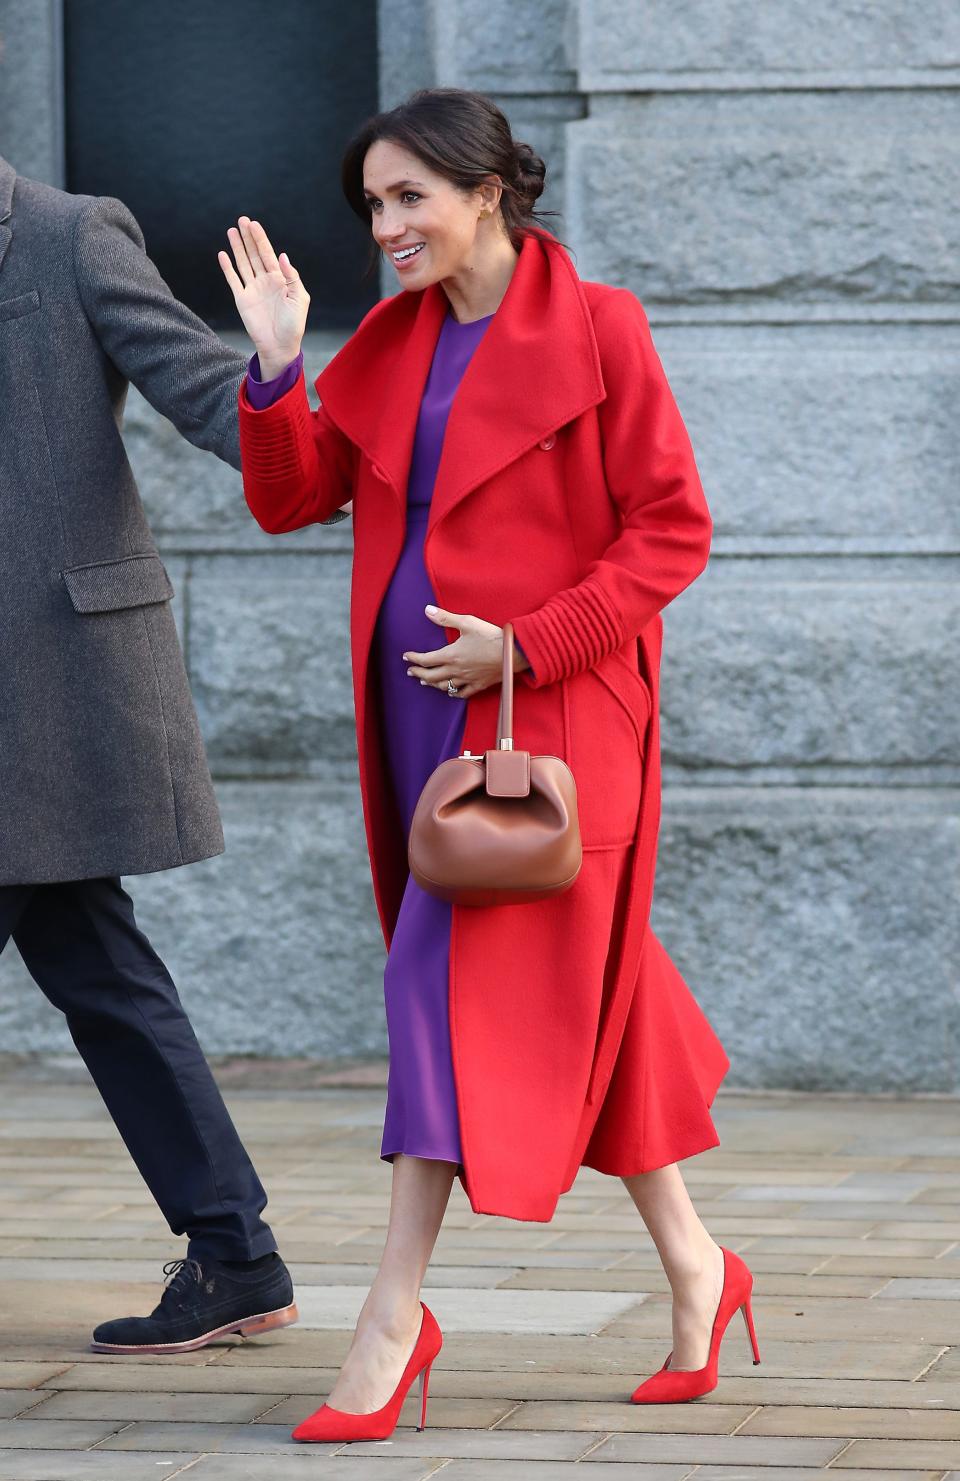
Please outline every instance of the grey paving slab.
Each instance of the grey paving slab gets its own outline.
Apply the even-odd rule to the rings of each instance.
[[[942,1348],[934,1361],[930,1363],[924,1373],[920,1376],[920,1380],[926,1386],[928,1382],[936,1385],[938,1391],[943,1383],[960,1380],[960,1346],[955,1346],[948,1348]]]
[[[11,1390],[0,1390],[0,1419],[8,1419],[34,1409],[45,1401],[43,1393],[24,1389],[13,1389]]]
[[[0,1421],[0,1447],[20,1449],[61,1449],[72,1450],[87,1449],[113,1434],[116,1427],[111,1422],[95,1421],[78,1421],[34,1420],[26,1418]]]
[[[921,1136],[903,1135],[883,1139],[889,1155],[900,1157],[948,1158],[956,1161],[960,1156],[960,1136],[941,1135]],[[876,1150],[876,1142],[871,1136],[854,1140],[840,1150],[855,1157],[861,1153],[868,1154]]]
[[[308,1287],[345,1286],[362,1286],[365,1294],[376,1274],[376,1264],[328,1264],[301,1262],[290,1259],[285,1249],[284,1258],[298,1291]],[[433,1289],[440,1287],[489,1289],[511,1282],[518,1273],[518,1266],[473,1266],[459,1265],[446,1267],[438,1264],[430,1269],[430,1282]],[[571,1282],[575,1283],[575,1276],[570,1272]]]
[[[823,1407],[778,1406],[771,1404],[750,1415],[739,1429],[739,1434],[837,1436],[853,1438],[879,1438],[933,1440],[960,1440],[960,1417],[956,1410],[935,1408]]]
[[[248,1394],[237,1392],[220,1392],[214,1397],[206,1393],[176,1392],[73,1391],[49,1394],[35,1417],[47,1420],[105,1420],[118,1425],[140,1420],[155,1420],[193,1422],[237,1423],[252,1421],[282,1402],[285,1396],[281,1393]]]
[[[119,1247],[115,1231],[106,1223],[97,1238],[92,1235],[92,1225],[87,1238],[60,1237],[58,1224],[48,1229],[46,1237],[8,1241],[9,1248],[0,1245],[0,1254],[5,1258],[15,1256],[32,1259],[67,1260],[103,1260],[111,1248],[115,1250]],[[183,1242],[169,1235],[164,1239],[146,1237],[124,1238],[120,1247],[120,1258],[152,1262],[152,1278],[158,1282],[162,1277],[162,1264],[184,1253]]]
[[[755,1288],[753,1302],[758,1338],[762,1327],[768,1336],[793,1341],[830,1338],[899,1337],[903,1334],[903,1307],[888,1301],[809,1294],[797,1300],[765,1295]],[[910,1305],[911,1330],[918,1338],[951,1343],[956,1334],[956,1317],[941,1299],[921,1299],[915,1296]],[[658,1296],[611,1322],[604,1330],[611,1335],[650,1335],[663,1329],[663,1315],[669,1316],[669,1301]],[[740,1318],[725,1333],[724,1344],[728,1349],[746,1344],[746,1331]]]
[[[348,1453],[316,1455],[312,1446],[298,1446],[288,1454],[270,1455],[269,1481],[301,1481],[302,1477],[341,1478],[345,1481],[423,1481],[435,1474],[443,1462],[442,1458],[417,1458],[361,1459],[353,1458]],[[205,1455],[186,1473],[191,1481],[264,1481],[263,1461],[259,1456],[221,1455]],[[441,1474],[446,1475],[445,1465]]]
[[[114,1285],[119,1281],[159,1286],[161,1280],[160,1268],[155,1260],[115,1259],[77,1259],[40,1257],[36,1258],[0,1258],[0,1282],[37,1281],[92,1283]]]
[[[445,1332],[489,1332],[577,1334],[590,1335],[633,1308],[644,1297],[633,1292],[624,1294],[594,1291],[533,1291],[450,1289],[430,1286],[429,1281],[423,1286],[423,1297]],[[299,1287],[297,1293],[300,1324],[304,1329],[353,1328],[367,1292],[355,1286]]]
[[[82,1392],[153,1394],[236,1395],[308,1393],[317,1392],[328,1374],[333,1381],[337,1368],[265,1366],[218,1364],[210,1354],[216,1349],[205,1351],[205,1364],[179,1364],[175,1358],[158,1362],[150,1358],[122,1358],[115,1362],[92,1360],[76,1364],[37,1390],[38,1394]]]
[[[865,1241],[863,1254],[854,1256],[832,1255],[817,1264],[817,1274],[851,1274],[868,1273],[889,1278],[900,1276],[917,1276],[944,1279],[960,1278],[954,1276],[954,1267],[951,1261],[952,1249],[937,1257],[901,1257],[877,1256],[871,1253],[868,1245]]]
[[[588,1251],[578,1250],[524,1250],[522,1262],[517,1261],[514,1251],[508,1256],[495,1248],[481,1249],[475,1244],[464,1244],[436,1251],[431,1262],[430,1272],[431,1280],[437,1268],[460,1266],[468,1256],[473,1265],[500,1268],[521,1266],[527,1269],[580,1269],[593,1270],[621,1262],[624,1252],[611,1241],[609,1249]],[[353,1257],[376,1263],[382,1250],[382,1243],[367,1245],[341,1245],[332,1252],[335,1260],[347,1260]],[[317,1258],[322,1258],[322,1253],[318,1253]]]
[[[38,1387],[58,1376],[64,1375],[70,1371],[70,1366],[67,1362],[53,1363],[38,1363],[13,1360],[1,1360],[0,1365],[0,1387],[5,1389]]]
[[[685,1462],[691,1465],[705,1463],[731,1466],[755,1464],[773,1466],[824,1467],[847,1443],[836,1439],[744,1436],[705,1436],[693,1434],[620,1434],[612,1435],[585,1457],[584,1462],[600,1464],[626,1461]]]
[[[729,1434],[748,1419],[753,1411],[751,1407],[717,1403],[708,1407],[696,1405],[636,1405],[629,1403],[626,1387],[622,1395],[610,1402],[570,1401],[526,1401],[513,1408],[499,1425],[499,1430],[575,1430],[596,1431],[691,1432],[699,1434]]]
[[[502,1460],[459,1460],[450,1461],[438,1474],[445,1481],[554,1481],[558,1473],[556,1463],[552,1461],[542,1462],[527,1459],[518,1461]],[[690,1467],[684,1464],[666,1465],[624,1463],[616,1468],[617,1481],[656,1481],[680,1481],[690,1473]],[[810,1481],[810,1472],[804,1472],[806,1481]]]
[[[601,1434],[542,1431],[538,1432],[507,1432],[501,1428],[480,1432],[458,1429],[435,1429],[429,1425],[422,1433],[413,1428],[395,1431],[389,1442],[351,1444],[351,1454],[359,1456],[388,1455],[440,1455],[450,1458],[477,1458],[521,1461],[530,1460],[548,1460],[556,1463],[579,1460],[603,1438]]]
[[[945,1241],[954,1246],[960,1239],[960,1222],[957,1218],[957,1210],[950,1210],[950,1220],[939,1218],[943,1210],[938,1210],[937,1216],[929,1220],[921,1220],[918,1212],[917,1220],[898,1218],[876,1224],[869,1237],[891,1241],[902,1239],[925,1239],[940,1244]]]
[[[724,1201],[739,1202],[789,1202],[802,1198],[804,1203],[860,1203],[875,1204],[886,1198],[886,1208],[891,1201],[905,1202],[919,1190],[928,1186],[922,1175],[917,1175],[907,1181],[895,1181],[896,1175],[889,1174],[886,1181],[855,1182],[848,1180],[838,1184],[758,1184],[735,1187],[724,1195]]]
[[[711,1466],[698,1466],[694,1474],[698,1481],[774,1481],[812,1481],[816,1474],[825,1474],[837,1481],[939,1481],[942,1473],[937,1470],[914,1470],[850,1469],[832,1465],[824,1472],[815,1471],[810,1468],[772,1467],[768,1465],[748,1466]]]
[[[960,1300],[960,1269],[954,1280],[930,1278],[893,1278],[877,1293],[878,1298],[933,1301],[952,1300]]]
[[[855,1439],[843,1455],[849,1464],[863,1468],[884,1467],[904,1469],[929,1468],[951,1469],[960,1466],[960,1436],[955,1440],[945,1441],[935,1440]]]
[[[111,1455],[99,1449],[92,1451],[67,1452],[37,1449],[0,1452],[0,1481],[164,1481],[175,1476],[197,1458],[195,1454],[173,1453],[164,1456],[154,1453]]]
[[[89,1120],[71,1118],[65,1123],[58,1117],[47,1122],[33,1117],[28,1121],[6,1120],[0,1122],[0,1139],[11,1139],[46,1140],[58,1145],[69,1146],[74,1139],[81,1138],[85,1141],[114,1140],[116,1131],[109,1122],[104,1122],[98,1117],[93,1117]],[[69,1124],[70,1137],[64,1137],[64,1125]],[[69,1118],[69,1105],[61,1108]]]
[[[144,1421],[131,1424],[105,1441],[102,1448],[106,1450],[153,1450],[159,1452],[187,1449],[196,1452],[272,1455],[295,1447],[288,1426],[183,1422]],[[316,1445],[310,1449],[317,1454],[330,1453],[335,1446]]]
[[[757,1405],[790,1405],[794,1410],[806,1406],[847,1405],[853,1407],[876,1406],[885,1410],[896,1408],[960,1411],[960,1386],[949,1382],[917,1381],[833,1377],[827,1378],[730,1376],[723,1377],[722,1387],[699,1403],[707,1405],[719,1394],[729,1403],[753,1403]]]
[[[941,1235],[930,1239],[855,1238],[847,1236],[777,1235],[762,1234],[758,1237],[756,1247],[762,1252],[800,1252],[825,1256],[840,1254],[864,1256],[917,1256],[927,1258],[944,1254],[953,1243]]]

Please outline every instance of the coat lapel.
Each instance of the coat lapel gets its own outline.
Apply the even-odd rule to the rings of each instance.
[[[441,290],[434,296],[428,291],[418,294],[401,293],[378,304],[314,383],[322,404],[339,429],[366,454],[404,507],[419,407],[446,307],[446,299]]]
[[[525,239],[506,294],[472,358],[451,407],[430,513],[430,531],[468,493],[557,429],[603,399],[605,393],[591,317],[581,283],[564,248],[532,234]],[[404,505],[419,407],[448,301],[442,286],[434,284],[417,294],[401,292],[378,305],[316,381],[316,389],[327,411],[346,436],[368,455]]]
[[[12,237],[12,232],[6,223],[11,215],[13,191],[16,178],[16,173],[12,166],[0,155],[0,268]]]
[[[470,361],[451,408],[432,501],[429,527],[431,531],[466,495],[552,433],[604,398],[605,393],[594,329],[582,285],[565,250],[557,244],[543,244],[538,237],[528,236],[504,298]]]

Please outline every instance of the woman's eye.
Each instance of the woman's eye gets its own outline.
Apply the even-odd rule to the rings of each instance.
[[[367,203],[372,212],[376,211],[383,205],[381,200],[367,197]],[[421,198],[418,192],[414,191],[406,191],[401,194],[401,201],[411,197],[417,202]]]

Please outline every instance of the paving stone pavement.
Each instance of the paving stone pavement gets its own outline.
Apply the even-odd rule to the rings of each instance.
[[[216,1065],[227,1099],[270,1193],[269,1216],[296,1281],[302,1320],[296,1327],[258,1340],[232,1339],[182,1357],[108,1360],[88,1350],[95,1322],[155,1305],[162,1263],[184,1252],[154,1207],[80,1066],[63,1060],[0,1059],[0,1332],[0,1481],[253,1481],[334,1476],[353,1481],[550,1481],[579,1464],[623,1481],[775,1481],[829,1473],[841,1481],[960,1481],[960,1104],[945,1097],[907,1099],[722,1092],[714,1109],[722,1145],[682,1164],[694,1200],[715,1237],[744,1256],[755,1272],[754,1308],[763,1363],[754,1368],[742,1323],[734,1322],[723,1344],[719,1388],[696,1403],[643,1407],[627,1402],[638,1380],[662,1364],[670,1339],[669,1291],[654,1248],[620,1182],[583,1170],[550,1225],[474,1215],[457,1183],[424,1292],[446,1335],[431,1378],[429,1428],[418,1434],[411,1399],[391,1440],[374,1444],[299,1447],[289,1429],[321,1402],[332,1383],[382,1247],[391,1172],[378,1156],[385,1078],[382,1063],[346,1066],[231,1061]]]

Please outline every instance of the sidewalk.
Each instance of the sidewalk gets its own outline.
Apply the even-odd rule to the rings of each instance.
[[[309,1476],[381,1481],[553,1481],[578,1463],[600,1481],[810,1479],[825,1468],[842,1481],[960,1477],[960,1103],[722,1093],[715,1109],[723,1145],[683,1165],[688,1184],[712,1233],[749,1260],[756,1276],[755,1313],[763,1365],[754,1368],[743,1323],[736,1317],[722,1347],[719,1389],[697,1403],[643,1408],[626,1402],[636,1382],[662,1364],[670,1345],[669,1297],[654,1249],[620,1182],[583,1172],[549,1226],[475,1216],[457,1183],[424,1294],[446,1335],[431,1381],[428,1429],[417,1434],[412,1397],[391,1441],[342,1447],[295,1446],[289,1429],[321,1402],[334,1376],[382,1246],[391,1172],[377,1157],[384,1094],[382,1065],[338,1074],[307,1066],[224,1064],[217,1073],[272,1199],[269,1214],[297,1284],[300,1325],[265,1339],[229,1341],[184,1357],[104,1360],[86,1350],[92,1325],[111,1316],[150,1310],[157,1300],[162,1263],[184,1252],[154,1209],[95,1094],[71,1060],[34,1067],[9,1060],[0,1064],[0,1159],[5,1191],[0,1216],[0,1481],[169,1481],[288,1481]]]

